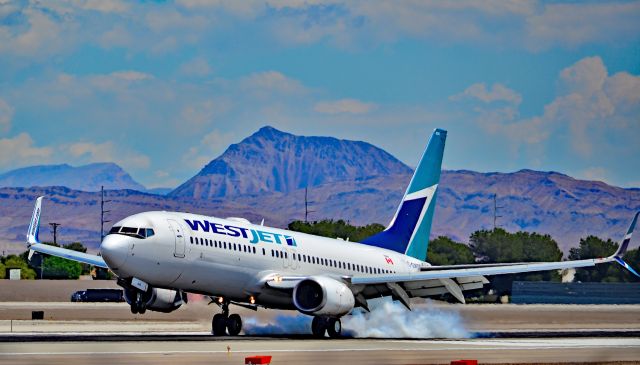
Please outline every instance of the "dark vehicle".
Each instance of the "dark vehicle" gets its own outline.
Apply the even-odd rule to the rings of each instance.
[[[86,289],[88,290],[78,291],[72,294],[71,299],[72,302],[123,302],[125,301],[122,289]]]

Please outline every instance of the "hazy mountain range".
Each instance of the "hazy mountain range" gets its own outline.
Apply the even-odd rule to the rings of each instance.
[[[16,170],[0,175],[0,186],[21,186],[0,188],[0,246],[11,251],[24,250],[23,240],[35,197],[46,194],[43,210],[43,239],[50,239],[46,223],[55,221],[62,224],[58,236],[65,242],[80,240],[95,249],[99,242],[99,185],[114,189],[107,192],[110,221],[114,222],[130,214],[147,210],[178,210],[224,217],[239,215],[257,223],[264,218],[266,225],[284,226],[292,220],[304,218],[304,188],[309,186],[310,220],[328,218],[349,220],[353,224],[381,223],[386,225],[391,218],[411,176],[411,169],[386,152],[368,143],[324,137],[301,137],[264,127],[239,143],[232,145],[220,156],[209,163],[196,175],[166,195],[151,194],[115,164],[95,164],[73,168],[67,165],[40,166]],[[559,173],[523,170],[512,173],[482,173],[470,171],[443,171],[440,185],[432,235],[446,235],[464,242],[474,230],[493,228],[494,193],[497,197],[497,224],[510,231],[523,230],[552,234],[565,252],[588,234],[620,239],[634,211],[640,209],[640,189],[623,189],[600,182],[577,180]]]
[[[86,165],[75,167],[66,164],[54,165],[45,165],[26,167],[0,174],[0,187],[20,187],[43,186],[64,186],[75,190],[92,191],[100,191],[101,187],[112,190],[119,189],[129,189],[143,191],[147,190],[144,186],[138,183],[125,171],[121,167],[114,163],[94,163]]]

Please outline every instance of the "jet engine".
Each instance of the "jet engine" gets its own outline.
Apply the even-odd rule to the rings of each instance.
[[[298,310],[305,314],[322,315],[334,317],[339,317],[346,314],[354,308],[355,303],[355,299],[353,294],[349,287],[342,282],[332,278],[321,276],[313,276],[299,282],[295,287],[293,293],[293,298],[294,304]]]
[[[179,308],[184,302],[182,292],[178,290],[174,290],[157,288],[151,288],[146,292],[142,294],[142,300],[145,304],[145,309],[160,312],[169,313]],[[125,290],[124,292],[125,300],[130,304],[136,300],[137,291],[131,290]]]

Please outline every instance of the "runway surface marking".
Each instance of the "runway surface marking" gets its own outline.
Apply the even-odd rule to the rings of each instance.
[[[382,351],[412,352],[445,351],[468,349],[472,347],[478,351],[521,350],[586,349],[640,349],[640,339],[588,339],[574,340],[570,339],[536,340],[519,341],[515,340],[483,340],[435,341],[431,340],[415,341],[385,340],[372,340],[363,345],[363,340],[325,341],[295,341],[298,348],[272,348],[281,346],[285,343],[291,345],[291,341],[271,341],[267,344],[262,341],[252,341],[234,342],[233,340],[216,342],[220,346],[232,345],[233,353],[246,353],[269,352],[273,353],[348,352],[358,352],[375,350]],[[215,350],[202,347],[211,347],[211,343],[206,344],[198,343],[166,343],[150,342],[140,343],[130,342],[135,347],[149,347],[151,350],[110,350],[80,351],[72,350],[76,347],[113,347],[113,344],[105,343],[34,343],[28,344],[16,343],[0,344],[0,356],[27,356],[104,355],[150,355],[173,354],[218,354],[227,353],[226,349]],[[176,346],[196,348],[197,349],[175,349]],[[32,347],[40,347],[42,351],[33,351]],[[175,347],[169,350],[165,347]]]

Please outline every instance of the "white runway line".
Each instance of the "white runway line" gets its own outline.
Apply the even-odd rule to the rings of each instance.
[[[360,343],[342,343],[335,341],[300,342],[296,345],[308,348],[294,349],[273,349],[260,344],[261,348],[238,349],[231,352],[235,353],[254,353],[259,352],[282,353],[343,352],[362,352],[375,350],[380,351],[413,352],[452,351],[467,350],[482,351],[519,350],[550,350],[565,349],[570,350],[593,349],[640,349],[640,339],[617,339],[547,339],[519,341],[515,340],[505,340],[415,341],[402,341],[394,340],[372,341],[370,347],[364,346]],[[23,356],[103,355],[147,355],[180,354],[217,354],[226,353],[226,350],[152,350],[142,351],[138,350],[124,351],[70,351],[14,351],[10,352],[0,351],[0,357]],[[0,350],[23,346],[24,344],[9,343],[0,345]],[[309,348],[318,344],[332,345],[337,348]],[[64,343],[65,347],[77,345],[82,347],[82,343]],[[110,342],[104,342],[99,345],[110,346]],[[416,344],[427,345],[430,347],[417,347]],[[280,340],[270,344],[281,344]],[[255,347],[255,343],[246,343]],[[387,346],[392,343],[399,346]],[[226,343],[234,344],[232,340]],[[375,345],[379,343],[380,347]]]

